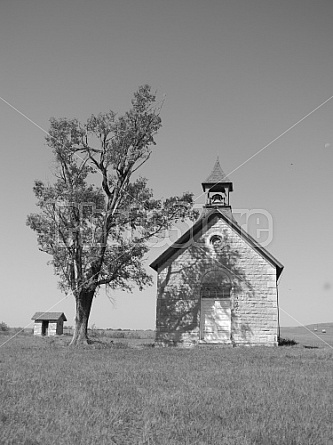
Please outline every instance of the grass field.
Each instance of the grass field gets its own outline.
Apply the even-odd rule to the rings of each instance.
[[[333,347],[333,323],[322,323],[313,325],[294,327],[281,327],[281,337],[292,339],[301,345],[308,348],[312,348]],[[326,331],[323,333],[322,331]]]
[[[85,349],[74,350],[67,347],[70,337],[41,338],[20,334],[10,340],[10,335],[0,335],[0,409],[0,445],[7,445],[105,445],[252,445],[257,444],[278,445],[333,445],[333,349],[326,345],[317,349],[300,346],[274,348],[219,348],[201,347],[189,350],[174,348],[156,348],[144,346],[141,339],[116,339],[112,346],[109,338],[99,337],[97,342]]]

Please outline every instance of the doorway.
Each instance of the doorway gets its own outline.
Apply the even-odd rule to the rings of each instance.
[[[42,335],[47,336],[48,334],[49,321],[44,321],[46,320],[42,321]]]
[[[201,285],[201,305],[200,328],[200,338],[203,342],[212,343],[230,343],[231,337],[231,300],[230,296],[231,288],[231,283],[227,274],[223,270],[215,269],[204,275]]]

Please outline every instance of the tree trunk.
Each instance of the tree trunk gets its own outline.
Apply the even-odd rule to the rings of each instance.
[[[76,296],[76,307],[75,328],[73,337],[71,341],[70,346],[76,346],[82,344],[88,344],[89,340],[87,331],[88,327],[88,322],[90,314],[92,303],[93,298],[96,290],[85,290],[80,292],[78,296]]]

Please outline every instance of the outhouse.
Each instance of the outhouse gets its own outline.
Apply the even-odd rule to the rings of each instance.
[[[34,320],[34,335],[50,336],[59,335],[63,335],[63,323],[68,320],[63,312],[37,312],[33,315],[32,320]]]

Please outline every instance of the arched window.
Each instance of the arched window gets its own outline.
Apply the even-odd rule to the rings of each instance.
[[[201,284],[201,294],[202,298],[212,298],[217,299],[226,298],[230,298],[231,287],[231,283],[229,278],[227,274],[223,270],[219,269],[215,269],[210,271],[204,275]]]

